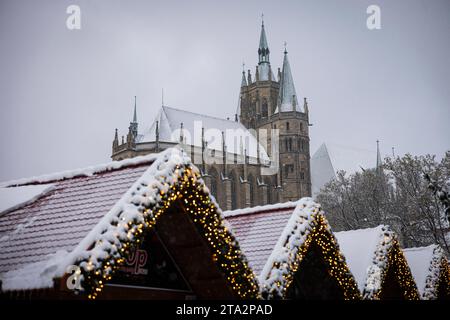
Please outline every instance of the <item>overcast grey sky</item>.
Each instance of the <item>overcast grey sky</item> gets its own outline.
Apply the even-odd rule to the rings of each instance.
[[[164,87],[166,105],[225,118],[236,112],[243,60],[254,74],[260,30],[260,14],[264,13],[273,71],[281,65],[284,40],[288,43],[289,58],[298,96],[309,98],[311,129],[311,148],[314,152],[324,140],[365,149],[375,148],[377,139],[381,140],[382,151],[389,154],[393,145],[398,153],[436,154],[440,157],[449,148],[450,90],[450,0],[400,0],[392,1],[370,0],[240,1],[124,1],[105,0],[85,1],[46,1],[0,0],[0,164],[0,181],[108,162],[115,127],[124,135],[132,115],[133,96],[137,95],[140,132],[148,127],[161,104],[161,88]],[[67,30],[66,25],[66,7],[75,3],[81,7],[81,30]],[[381,30],[368,30],[366,26],[366,9],[371,3],[381,6]]]

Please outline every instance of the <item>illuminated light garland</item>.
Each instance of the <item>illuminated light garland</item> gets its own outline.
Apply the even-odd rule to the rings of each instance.
[[[414,273],[423,272],[422,266],[426,266],[426,276],[423,283],[416,283],[422,287],[419,288],[420,298],[424,300],[430,300],[450,298],[450,271],[447,258],[446,258],[444,250],[438,245],[434,244],[426,247],[411,248],[403,249],[407,262],[415,264],[410,266],[414,277],[419,275]],[[417,264],[422,265],[419,269]],[[447,290],[443,292],[440,290]]]
[[[373,264],[369,269],[363,293],[363,299],[379,300],[384,292],[382,291],[385,279],[389,268],[393,268],[396,279],[400,287],[403,291],[403,297],[408,300],[418,300],[419,298],[417,287],[404,255],[401,249],[396,234],[387,226],[382,226],[383,240],[377,246],[373,260]]]
[[[128,255],[143,238],[144,231],[149,230],[156,224],[159,217],[163,214],[177,201],[185,204],[186,213],[190,215],[200,233],[209,245],[213,254],[211,258],[225,275],[230,287],[236,292],[239,297],[248,299],[259,298],[259,288],[253,272],[249,267],[246,258],[242,255],[237,241],[225,226],[221,211],[215,202],[211,201],[208,190],[201,178],[198,169],[192,165],[183,151],[172,149],[171,152],[176,154],[182,153],[182,160],[171,171],[173,179],[162,175],[153,177],[157,180],[148,185],[143,185],[135,191],[137,193],[155,198],[156,202],[148,201],[141,203],[131,200],[141,212],[130,220],[117,223],[117,219],[111,220],[110,228],[118,231],[113,233],[117,237],[105,239],[100,238],[95,243],[92,249],[86,251],[77,262],[81,269],[82,286],[89,299],[95,299],[99,294],[118,268],[125,262]],[[170,157],[165,152],[162,163],[154,163],[150,166],[166,167]],[[122,232],[126,230],[126,237]],[[156,187],[157,193],[153,194]]]
[[[294,243],[301,241],[294,248],[289,238],[293,236],[293,231],[286,239],[281,249],[288,253],[288,257],[287,261],[283,261],[284,258],[279,257],[275,257],[270,270],[266,271],[266,277],[259,280],[263,283],[261,287],[263,297],[270,299],[285,299],[299,267],[309,250],[312,243],[316,244],[320,250],[327,266],[328,275],[338,283],[344,295],[344,299],[349,300],[356,300],[361,298],[356,282],[347,265],[329,225],[318,204],[301,204],[302,199],[295,209],[297,211],[300,205],[304,208],[308,206],[312,206],[306,210],[312,210],[312,213],[305,217],[301,213],[297,218],[294,211],[293,217],[298,219],[295,228],[305,228],[299,233],[304,240],[294,239]]]
[[[446,292],[441,294],[448,298],[450,297],[450,265],[448,261],[444,256],[442,260],[441,272],[441,276],[439,277],[439,281],[436,287],[436,289],[440,287],[438,286],[443,286],[446,290]],[[441,283],[444,282],[446,283]]]
[[[386,263],[387,267],[384,268],[381,274],[381,285],[379,290],[370,294],[364,291],[364,298],[370,298],[375,300],[379,300],[383,293],[383,285],[386,278],[386,275],[390,268],[394,268],[394,273],[399,285],[403,292],[403,298],[407,300],[419,300],[420,296],[415,282],[403,253],[402,252],[399,245],[398,240],[394,237],[392,241],[392,246],[389,251],[386,257]]]

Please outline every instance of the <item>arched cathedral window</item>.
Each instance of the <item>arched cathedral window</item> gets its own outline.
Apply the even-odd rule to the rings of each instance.
[[[261,114],[262,112],[262,117],[268,117],[268,104],[266,99],[264,97],[262,104],[262,109]]]
[[[217,171],[213,168],[210,169],[211,183],[211,191],[210,189],[211,194],[215,197],[218,202],[218,176]]]
[[[250,175],[248,178],[249,187],[250,197],[250,206],[254,206],[256,205],[255,200],[255,178],[254,180],[253,175]]]
[[[286,146],[286,151],[290,152],[291,150],[292,152],[292,138],[286,138],[285,142]]]
[[[236,179],[235,175],[233,172],[230,176],[231,184],[231,208],[232,210],[237,209],[237,187],[238,179]]]

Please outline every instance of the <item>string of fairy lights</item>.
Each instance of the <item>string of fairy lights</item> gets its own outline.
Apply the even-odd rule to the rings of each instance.
[[[89,299],[96,299],[119,267],[124,264],[128,256],[143,240],[144,232],[155,226],[160,216],[166,212],[177,201],[183,202],[185,213],[189,214],[195,225],[211,248],[213,260],[226,277],[228,284],[240,298],[248,299],[261,298],[261,294],[253,272],[249,267],[247,260],[241,253],[237,240],[227,229],[215,203],[211,199],[201,180],[199,171],[187,164],[175,166],[172,180],[161,177],[162,185],[158,192],[160,201],[143,209],[142,215],[143,219],[136,218],[120,223],[117,219],[111,222],[111,226],[123,228],[127,233],[117,233],[120,242],[111,241],[111,247],[101,256],[95,256],[91,255],[77,262],[82,271],[82,286]],[[320,212],[320,208],[316,208],[310,218],[311,229],[304,242],[298,249],[289,251],[289,260],[292,264],[286,268],[290,271],[285,273],[272,284],[264,284],[263,295],[266,298],[286,298],[288,290],[293,282],[296,273],[312,244],[320,248],[329,276],[337,282],[347,300],[362,299],[357,284],[348,267],[324,215]],[[395,267],[395,274],[406,299],[414,300],[419,299],[419,293],[405,258],[400,249],[397,239],[392,238],[393,243],[388,253],[388,268],[383,269],[381,279],[385,279],[389,266]],[[379,299],[382,294],[382,288],[373,294],[373,299]],[[275,262],[272,269],[281,268],[281,262]],[[101,246],[103,240],[96,241],[95,246]],[[448,263],[446,266],[448,276],[450,273]]]
[[[143,239],[144,232],[155,226],[159,217],[163,214],[177,201],[183,201],[186,212],[190,215],[196,226],[207,241],[213,253],[213,260],[219,268],[225,275],[230,286],[239,297],[247,299],[258,298],[259,294],[258,286],[254,274],[240,250],[236,239],[226,228],[215,204],[211,200],[200,179],[199,172],[188,165],[177,165],[174,171],[174,178],[171,185],[165,182],[166,192],[161,189],[159,195],[161,200],[153,207],[145,208],[142,214],[144,221],[132,220],[122,226],[127,230],[127,236],[120,238],[120,246],[117,251],[112,251],[104,257],[90,257],[79,262],[83,276],[82,286],[89,299],[96,299],[106,284],[112,277],[115,271],[125,262],[128,255]],[[94,267],[94,259],[101,261],[100,267]]]
[[[445,298],[449,299],[450,297],[450,265],[447,259],[443,257],[442,261],[441,272],[438,283],[436,285],[436,292],[438,293]],[[438,292],[439,289],[444,291],[442,292]]]
[[[305,257],[312,243],[315,243],[321,250],[324,260],[328,266],[327,271],[330,277],[336,280],[344,294],[344,299],[349,300],[355,300],[361,298],[357,285],[343,257],[338,248],[337,241],[330,231],[328,223],[325,217],[319,213],[313,213],[311,220],[312,228],[305,241],[298,249],[296,253],[291,251],[290,256],[291,266],[288,266],[290,272],[284,274],[280,280],[276,281],[277,290],[266,286],[268,298],[277,299],[282,299],[286,298],[289,289],[293,281],[300,264]],[[279,268],[281,263],[277,262],[273,264],[273,268]]]
[[[407,300],[419,300],[420,296],[415,282],[405,257],[401,250],[397,239],[392,235],[385,241],[392,241],[391,247],[385,257],[386,263],[386,267],[382,269],[381,274],[381,284],[385,281],[387,273],[389,270],[389,268],[393,268],[396,277],[399,285],[402,291],[403,298]],[[384,286],[382,284],[379,290],[373,293],[372,299],[379,300],[383,294],[383,290]]]

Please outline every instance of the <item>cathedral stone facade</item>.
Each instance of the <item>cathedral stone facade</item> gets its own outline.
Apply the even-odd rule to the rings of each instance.
[[[258,52],[258,63],[253,78],[250,70],[242,72],[239,105],[238,111],[233,120],[212,117],[166,106],[162,106],[150,128],[141,134],[138,131],[138,125],[135,102],[133,119],[130,123],[128,134],[120,139],[116,128],[112,151],[112,159],[117,160],[157,152],[178,145],[186,151],[201,170],[204,180],[222,209],[227,210],[287,201],[294,201],[306,196],[311,196],[311,181],[309,135],[309,112],[306,97],[299,105],[286,49],[285,49],[282,69],[274,75],[270,62],[270,52],[263,22],[261,30]],[[216,138],[210,139],[214,132]]]

